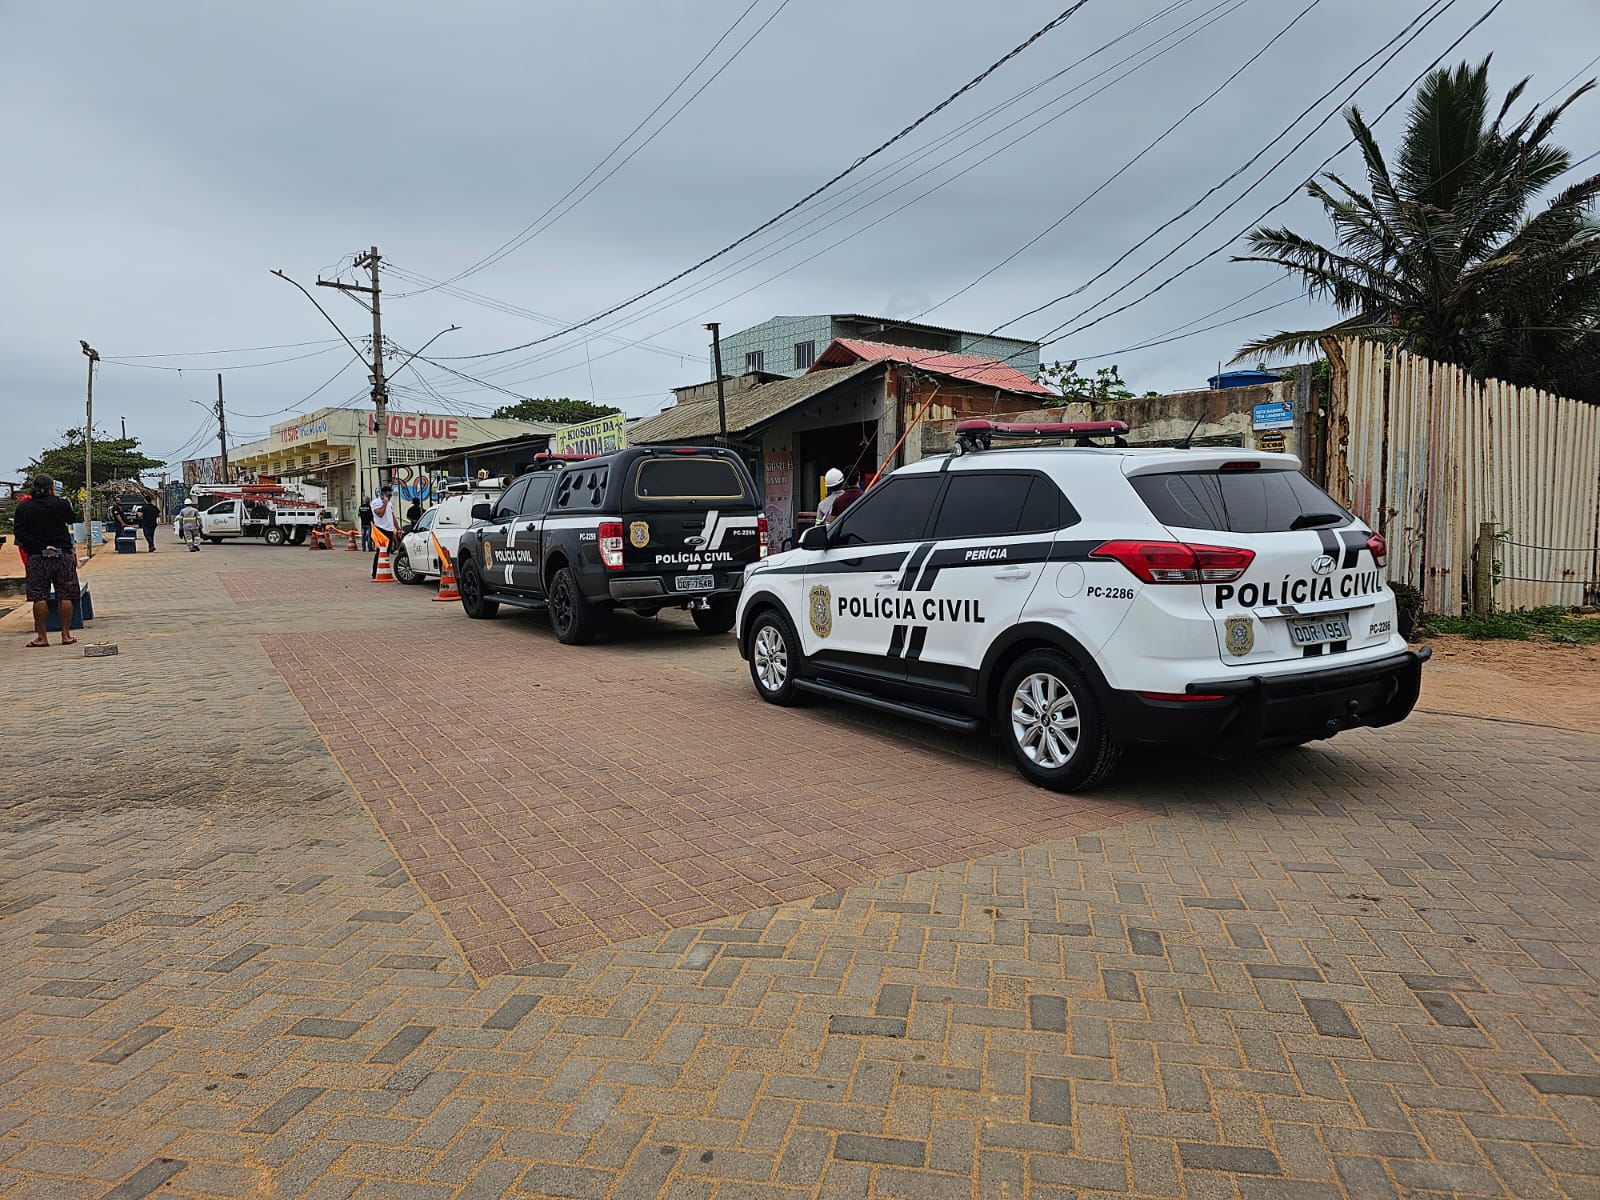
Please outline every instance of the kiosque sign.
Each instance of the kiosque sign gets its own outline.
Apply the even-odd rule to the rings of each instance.
[[[551,436],[550,450],[556,454],[604,454],[626,447],[626,416],[618,413],[558,429]]]

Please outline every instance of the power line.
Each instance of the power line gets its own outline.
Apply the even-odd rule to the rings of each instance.
[[[1596,55],[1587,62],[1565,81],[1539,102],[1541,107],[1548,104],[1553,98],[1573,83],[1588,70],[1600,63],[1600,55]]]
[[[308,346],[334,344],[333,338],[320,341],[268,345],[242,348],[184,352],[172,352],[157,354],[121,355],[114,356],[119,360],[154,358],[189,357],[205,357],[241,353],[250,353],[270,350],[303,348]]]
[[[296,411],[303,408],[303,406],[338,379],[357,361],[367,366],[366,360],[358,355],[342,364],[339,369],[323,383],[294,404],[273,412],[252,414],[235,412],[233,416],[247,419],[263,419]]]
[[[1303,300],[1302,296],[1295,296],[1227,320],[1208,325],[1171,336],[1167,336],[1109,353],[1076,357],[1077,362],[1089,362],[1118,357],[1137,352],[1166,345],[1205,333],[1224,328]]]
[[[734,250],[803,206],[909,135],[969,91],[980,85],[994,73],[1083,8],[1090,0],[1077,1],[1006,54],[876,148],[861,156],[837,174],[774,216],[719,250],[664,281],[566,328],[522,344],[472,356],[476,358],[492,357],[525,349],[583,329],[666,288]]]
[[[1082,285],[1020,315],[999,328],[1014,324],[1084,292],[1110,273],[1163,232],[1194,212],[1210,198],[1247,171],[1276,145],[1288,136],[1311,113],[1364,68],[1404,39],[1408,45],[1459,0],[1430,0],[1421,13],[1412,19],[1395,35],[1352,69],[1299,113],[1284,129],[1250,157],[1181,211],[1158,226]],[[1341,110],[1336,108],[1328,113],[1297,143],[1248,189],[1223,209],[1223,213],[1246,197]],[[1387,59],[1352,92],[1350,99],[1399,54],[1395,49]],[[1425,15],[1428,22],[1417,26]]]
[[[222,367],[212,365],[181,367],[130,361],[116,358],[103,357],[102,361],[122,366],[169,371],[211,372],[218,370],[230,371],[251,369],[304,360],[326,354],[337,348],[337,343],[330,341],[326,343],[306,343],[323,345],[324,348],[304,354],[262,362],[241,364]]]
[[[785,242],[774,243],[732,261],[710,279],[662,298],[644,311],[608,327],[606,333],[632,325],[687,298],[701,294],[748,268],[812,238],[934,172],[938,167],[990,144],[991,139],[1057,104],[1106,75],[1117,75],[1112,81],[915,197],[891,212],[763,281],[768,282],[811,261],[909,207],[1137,73],[1221,19],[1217,14],[1228,15],[1249,0],[1223,0],[1201,14],[1006,125],[963,150],[942,159],[910,179],[830,220],[810,234],[795,236],[851,202],[851,192],[865,195],[915,161],[925,162],[929,151],[937,150],[1150,25],[1196,1],[1175,0],[1166,7],[1059,70],[928,143],[880,167],[842,189],[831,202],[806,221],[788,232]],[[483,374],[495,377],[569,351],[564,345],[493,367]],[[1177,41],[1147,57],[1130,70],[1116,74],[1121,67],[1176,36]],[[733,296],[735,300],[755,289],[749,287]],[[460,361],[452,356],[438,356],[445,361]],[[686,322],[676,322],[664,332]],[[596,356],[609,357],[615,350]]]
[[[848,188],[836,202],[790,232],[787,244],[776,243],[734,260],[711,278],[665,297],[647,309],[610,327],[613,330],[635,324],[684,300],[705,293],[728,279],[764,262],[846,220],[933,173],[940,167],[972,151],[989,145],[993,137],[1018,125],[1028,118],[1046,110],[1105,75],[1116,73],[1117,69],[1185,30],[1190,31],[1105,85],[1075,103],[1047,118],[1020,135],[864,226],[732,296],[728,302],[738,299],[859,236],[951,183],[1120,83],[1132,78],[1135,74],[1243,5],[1249,0],[1223,0],[1199,16],[1109,66],[1104,70],[1052,100],[1037,107],[971,146],[938,162],[886,192],[851,209],[804,236],[794,236],[848,203]],[[491,368],[483,374],[498,375],[567,352],[572,347],[559,347]],[[962,128],[897,161],[905,161],[925,157],[927,149],[952,140],[962,132],[981,122],[979,117]],[[1004,109],[1023,96],[1036,89],[1036,85],[990,110],[984,116]],[[648,336],[656,337],[713,310],[709,310],[675,323]],[[1129,35],[1124,34],[1077,61],[1079,65]],[[543,378],[574,368],[569,367],[524,380]],[[1160,15],[1176,10],[1183,4],[1173,4]],[[618,351],[609,351],[595,357],[607,357]],[[886,167],[873,174],[882,174]],[[888,177],[899,172],[894,169]]]
[[[1121,167],[1040,232],[958,290],[917,315],[918,320],[964,294],[1023,254],[1055,230],[1160,145],[1163,141],[1215,98],[1284,37],[1322,1],[1312,0],[1258,50],[1230,73],[1209,93],[1189,109]]]
[[[564,326],[566,321],[499,299],[433,279],[416,271],[396,266],[390,262],[389,273],[410,281],[427,285],[424,290],[438,289],[453,297],[513,316],[521,317],[551,326]],[[609,334],[597,333],[598,336],[680,360],[691,356],[666,346],[658,346]],[[448,361],[462,356],[441,356]],[[404,295],[415,295],[420,293],[412,292]]]
[[[454,283],[491,266],[523,246],[553,225],[601,186],[658,136],[721,75],[776,18],[791,0],[782,0],[761,25],[734,51],[732,55],[647,137],[590,187],[563,209],[563,204],[630,141],[678,92],[744,20],[761,0],[753,1],[691,69],[655,107],[580,180],[533,222],[501,247],[444,282]]]
[[[1305,182],[1303,179],[1282,199],[1270,207],[1246,226],[1240,233],[1233,236],[1214,250],[1164,280],[1135,299],[1088,322],[1062,335],[1061,331],[1077,320],[1127,288],[1195,239],[1238,202],[1236,199],[1204,225],[1186,238],[1165,255],[1136,276],[1083,312],[1057,326],[1046,334],[1040,343],[1045,344],[1069,336],[1073,336],[1131,308],[1160,291],[1173,282],[1210,259],[1225,251],[1279,208],[1293,200],[1299,193]],[[1380,120],[1407,98],[1426,75],[1433,70],[1468,37],[1487,21],[1504,2],[1504,0],[1494,0],[1493,4],[1457,38],[1419,74],[1408,84],[1405,90],[1380,112],[1374,123]],[[1355,139],[1351,138],[1323,161],[1306,179],[1311,179],[1324,170],[1341,154],[1355,144]],[[1242,199],[1269,176],[1289,155],[1285,155],[1266,175],[1238,198]],[[1379,72],[1375,71],[1356,89],[1357,93]],[[1308,134],[1301,142],[1291,149],[1290,155],[1312,135]],[[1424,25],[1412,39],[1419,35],[1428,26]],[[1441,10],[1434,18],[1430,18],[1429,24],[1445,10]],[[1446,7],[1455,2],[1450,0]]]

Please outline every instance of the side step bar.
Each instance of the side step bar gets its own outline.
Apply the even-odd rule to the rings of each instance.
[[[548,607],[544,601],[512,595],[497,593],[486,593],[485,599],[493,602],[527,610],[542,611]]]
[[[795,689],[853,703],[879,711],[928,723],[958,733],[975,733],[982,730],[984,724],[975,718],[965,717],[918,705],[887,699],[838,684],[797,677],[794,682]]]

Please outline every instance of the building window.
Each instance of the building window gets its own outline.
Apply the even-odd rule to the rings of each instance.
[[[796,370],[804,370],[809,368],[814,364],[816,356],[815,340],[810,340],[794,344],[794,366]]]
[[[745,373],[764,371],[764,350],[748,351],[745,356]]]
[[[319,465],[326,465],[330,460],[330,453],[324,452],[319,455]]]

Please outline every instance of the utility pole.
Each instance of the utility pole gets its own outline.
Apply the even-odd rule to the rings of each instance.
[[[219,436],[221,477],[219,482],[227,482],[230,478],[228,459],[224,403],[223,398],[223,372],[217,372],[217,385],[218,393],[216,410],[219,426]]]
[[[350,293],[364,293],[371,296],[369,306],[373,320],[371,379],[378,464],[381,480],[389,469],[389,456],[387,432],[387,416],[388,394],[384,370],[380,299],[380,267],[381,259],[376,246],[372,246],[367,253],[358,255],[353,264],[355,269],[368,268],[371,282],[370,287],[318,279],[317,286],[326,286]],[[361,469],[358,463],[358,481]]]
[[[720,323],[712,322],[703,327],[712,334],[713,363],[718,404],[720,439],[726,444],[727,438],[727,430],[723,373],[720,349]]]
[[[99,354],[84,340],[80,339],[80,348],[89,361],[87,386],[85,436],[85,492],[84,511],[86,558],[93,558],[93,549],[91,515],[92,497],[92,416],[92,393],[95,364],[99,361]]]

